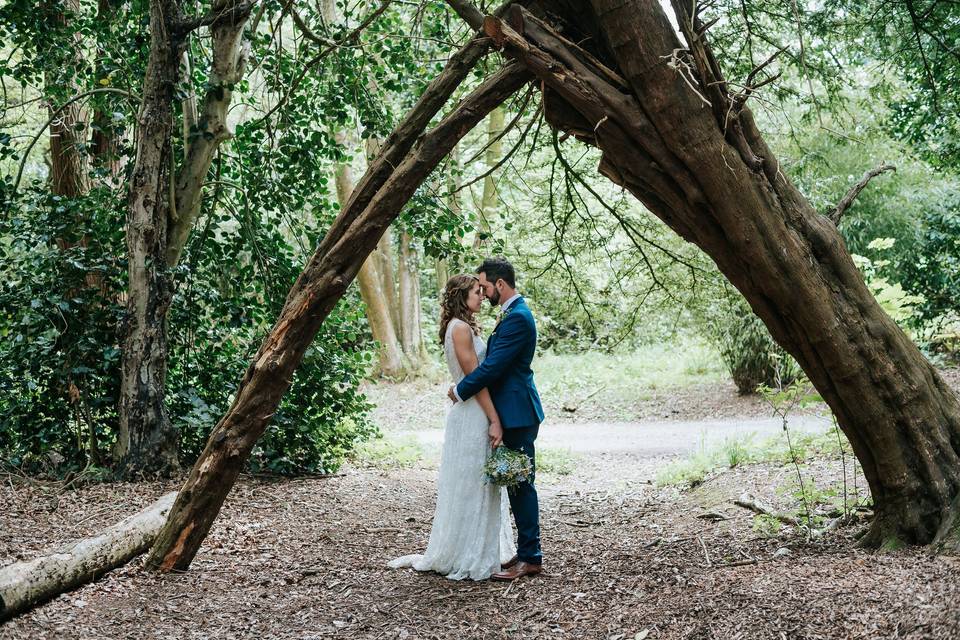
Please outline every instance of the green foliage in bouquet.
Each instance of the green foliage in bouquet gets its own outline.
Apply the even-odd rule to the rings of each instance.
[[[531,460],[525,453],[505,446],[499,446],[491,454],[484,466],[484,471],[487,483],[506,487],[511,491],[520,484],[529,480],[533,474],[533,468]]]

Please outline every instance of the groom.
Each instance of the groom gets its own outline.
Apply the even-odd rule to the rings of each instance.
[[[456,386],[451,386],[448,395],[455,402],[468,399],[484,388],[488,389],[503,426],[503,445],[524,452],[531,460],[535,472],[535,440],[544,415],[530,366],[535,352],[537,336],[535,321],[523,298],[515,290],[515,274],[513,266],[503,258],[487,258],[477,270],[482,288],[491,305],[500,304],[501,311],[497,324],[488,341],[486,359]],[[534,575],[541,572],[542,557],[540,539],[538,498],[534,484],[534,475],[510,493],[510,502],[518,532],[517,555],[502,566],[502,571],[491,576],[493,580],[511,581],[526,575]],[[494,444],[498,434],[490,434]]]

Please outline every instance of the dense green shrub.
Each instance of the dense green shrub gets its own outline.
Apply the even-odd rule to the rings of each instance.
[[[801,371],[793,358],[774,342],[763,322],[755,315],[743,297],[726,283],[718,285],[716,295],[697,312],[703,332],[716,346],[740,394],[754,393],[760,384],[777,388],[793,381]]]
[[[40,190],[26,190],[16,199],[3,202],[0,228],[0,463],[33,472],[55,468],[59,471],[109,464],[110,451],[116,437],[120,365],[119,332],[125,311],[124,215],[122,197],[103,189],[82,198],[65,199]],[[168,317],[170,344],[167,398],[170,418],[179,431],[182,463],[191,464],[203,448],[207,435],[227,407],[250,359],[273,322],[302,263],[302,254],[290,239],[269,225],[238,224],[227,216],[206,215],[205,225],[176,274],[177,289]],[[356,442],[370,436],[375,429],[365,417],[369,406],[357,387],[371,360],[362,308],[354,294],[346,297],[324,324],[251,459],[250,469],[285,473],[334,471]],[[301,240],[313,244],[319,232],[311,226]]]
[[[101,465],[115,436],[120,358],[116,336],[123,309],[119,302],[123,266],[114,248],[123,244],[122,226],[110,223],[120,215],[108,191],[94,190],[88,197],[72,200],[35,190],[16,201],[16,212],[0,218],[0,419],[0,455],[7,464],[32,468],[62,461],[74,467],[90,462]]]

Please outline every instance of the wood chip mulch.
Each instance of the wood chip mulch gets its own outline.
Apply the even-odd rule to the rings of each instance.
[[[242,477],[189,573],[161,576],[143,571],[141,559],[0,626],[0,640],[91,638],[254,638],[258,640],[341,638],[605,638],[609,639],[664,638],[960,638],[960,561],[914,549],[878,554],[854,548],[850,528],[810,542],[797,532],[768,537],[752,530],[752,515],[731,505],[739,491],[755,485],[771,503],[779,498],[772,480],[788,478],[789,471],[756,464],[725,473],[695,491],[679,492],[632,481],[590,492],[568,477],[548,478],[541,483],[545,571],[542,576],[511,583],[450,581],[440,576],[384,568],[390,558],[424,549],[428,538],[437,471],[429,468],[382,470],[347,467],[334,477],[290,480]],[[102,484],[59,493],[37,484],[8,481],[0,490],[0,564],[32,556],[45,547],[95,532],[152,501],[176,484]],[[720,517],[701,518],[709,510]]]

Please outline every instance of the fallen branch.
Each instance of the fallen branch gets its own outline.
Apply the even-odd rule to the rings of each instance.
[[[0,621],[5,620],[55,596],[90,581],[123,564],[147,550],[162,527],[177,494],[173,492],[162,497],[145,509],[108,528],[96,536],[78,541],[53,553],[30,560],[15,563],[0,569]]]
[[[759,561],[756,559],[751,559],[747,560],[737,561],[726,563],[714,564],[711,568],[715,569],[732,567],[736,567],[753,565],[758,564]]]
[[[773,509],[763,503],[756,497],[749,493],[744,493],[733,503],[737,505],[761,515],[772,517],[788,525],[795,526],[799,526],[799,520],[792,516],[774,511]]]
[[[711,568],[712,564],[709,553],[703,540],[700,536],[697,536],[697,539],[702,549],[704,555],[707,568]]]

